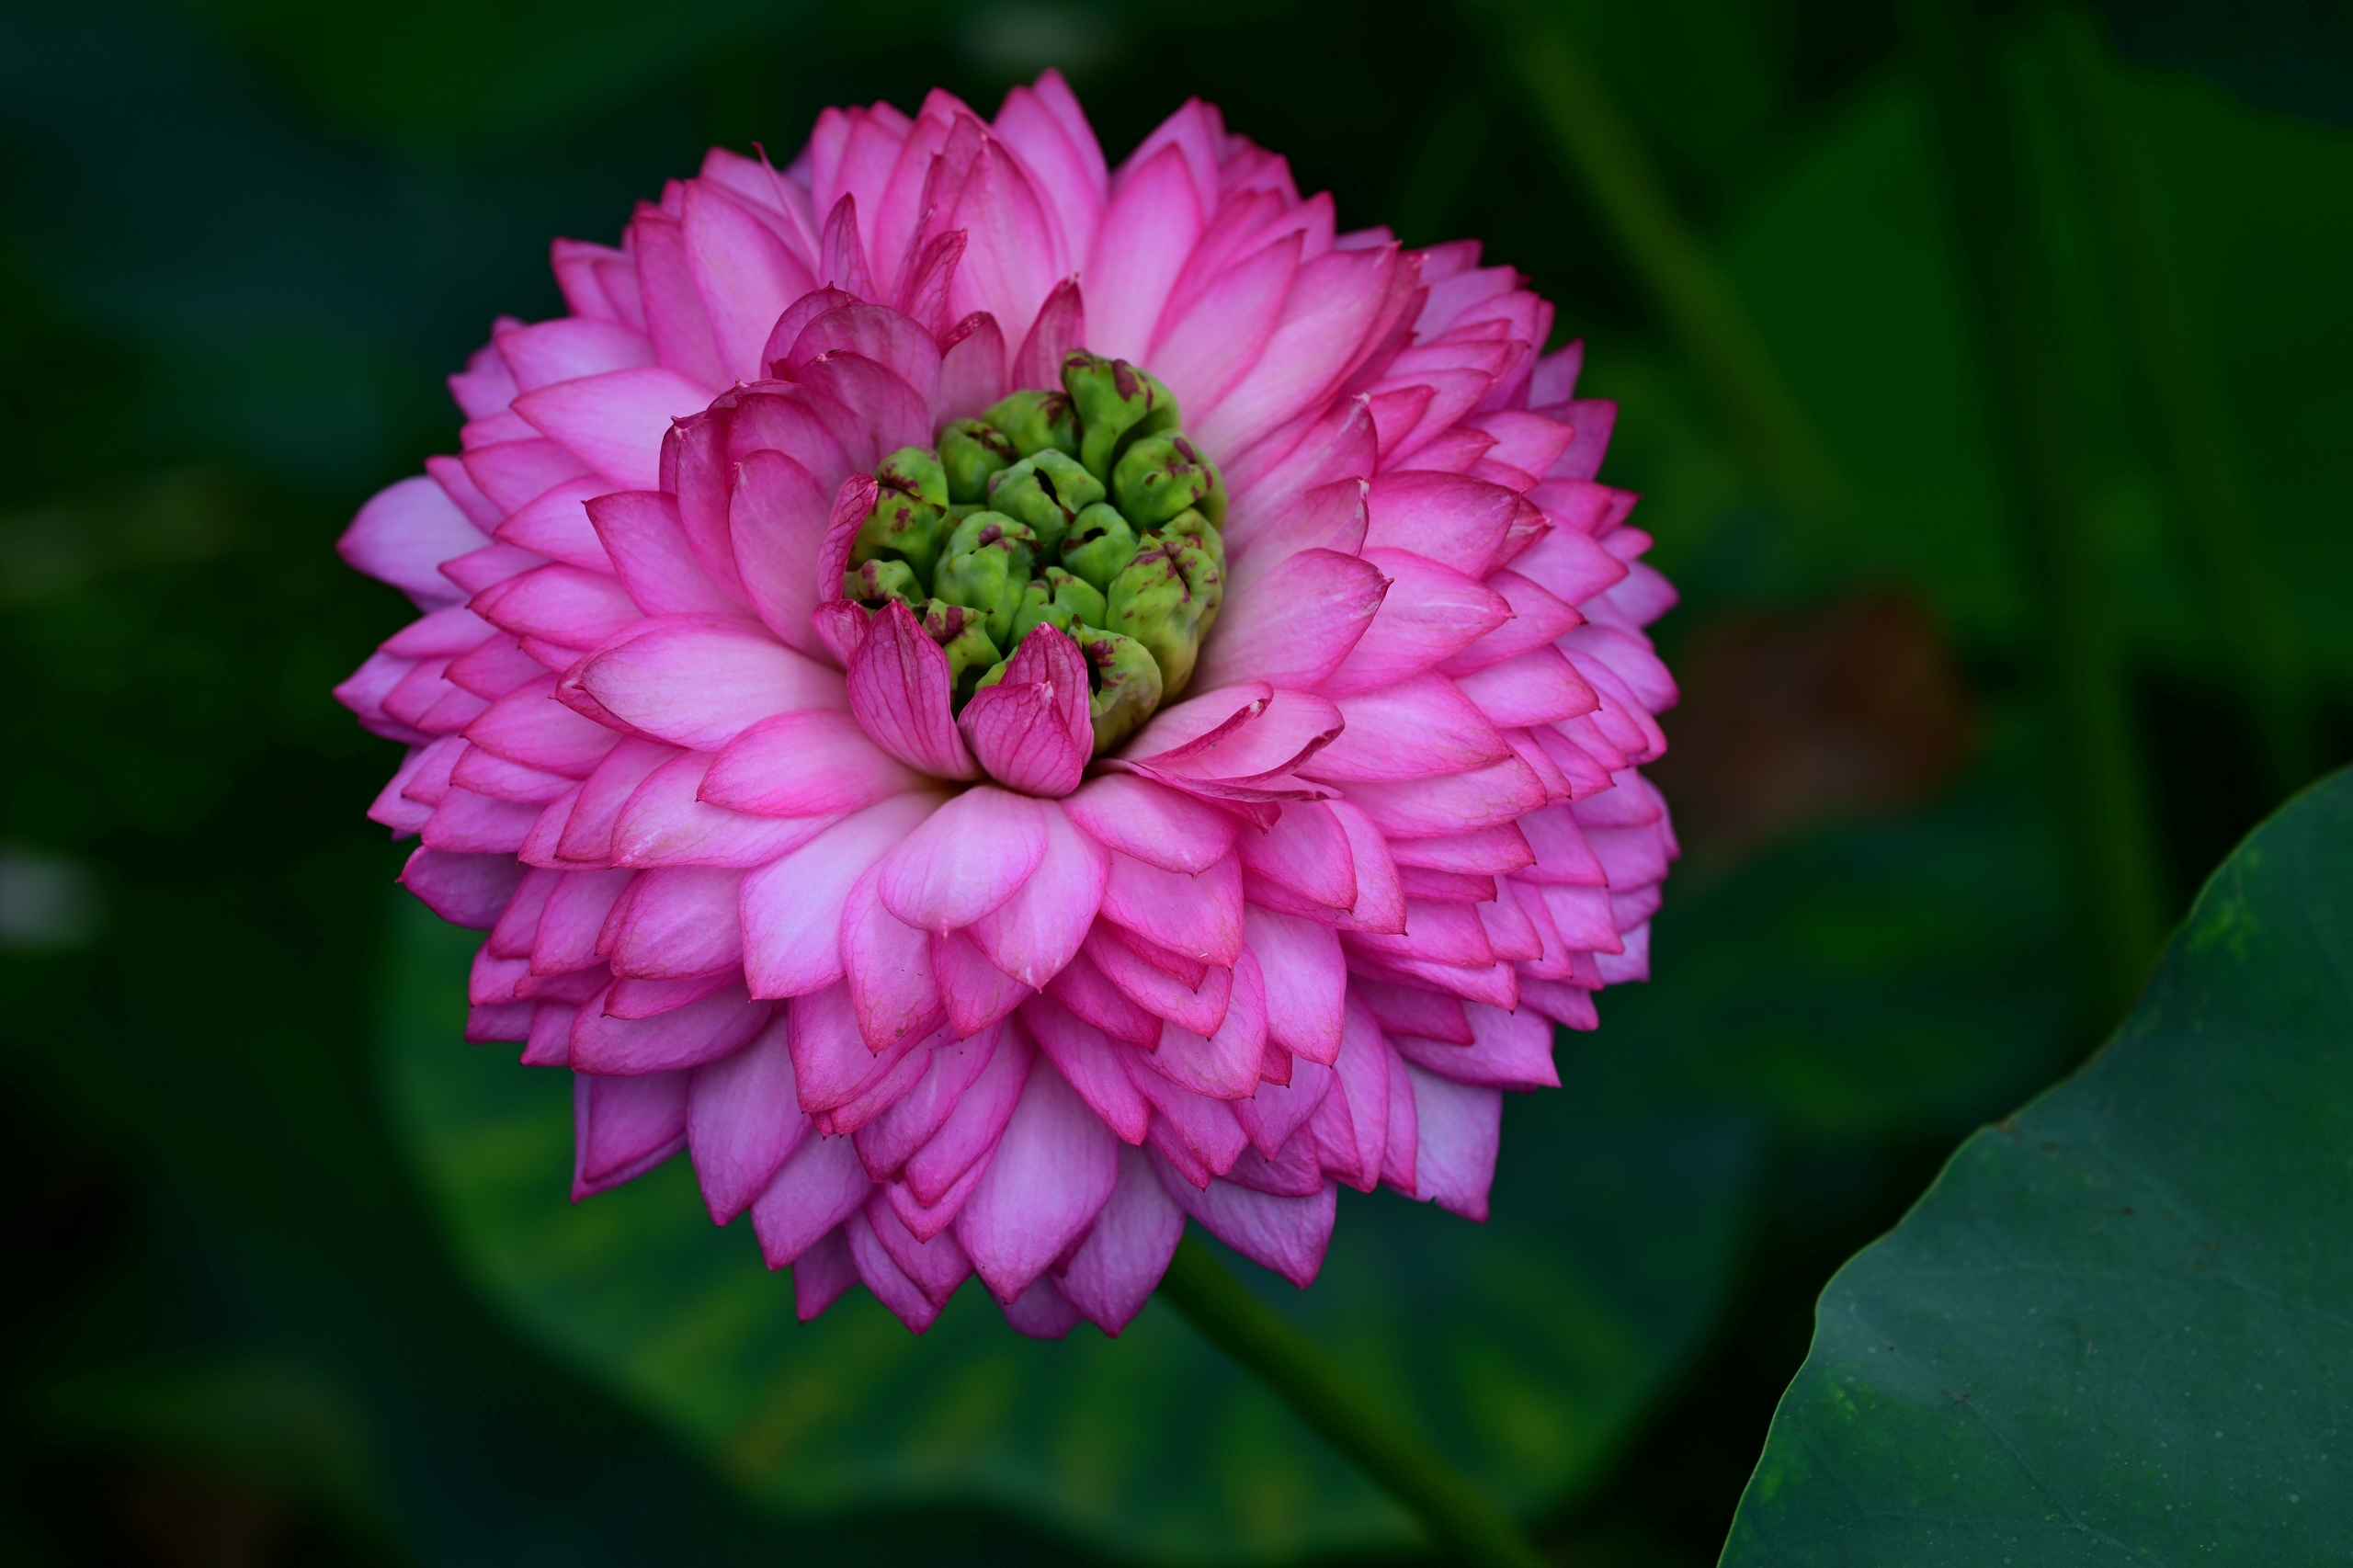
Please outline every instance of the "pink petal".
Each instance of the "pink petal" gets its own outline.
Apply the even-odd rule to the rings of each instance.
[[[809,270],[772,231],[738,200],[704,180],[687,182],[681,227],[689,270],[710,323],[722,376],[733,380],[758,380],[765,371],[760,353],[779,313],[813,286]]]
[[[973,778],[979,770],[958,732],[950,707],[951,680],[946,653],[924,633],[906,605],[895,599],[873,618],[868,635],[849,660],[847,685],[850,710],[877,745],[911,767],[939,778]]]
[[[563,680],[559,690],[579,693],[623,725],[642,734],[694,749],[717,751],[757,721],[779,712],[843,707],[846,700],[838,676],[746,623],[704,616],[650,619],[600,649]]]
[[[792,369],[790,380],[829,396],[851,409],[874,434],[878,448],[884,453],[903,447],[927,445],[931,438],[929,403],[926,395],[885,366],[858,352],[835,348]]]
[[[1515,530],[1524,535],[1541,523],[1537,509],[1504,487],[1453,474],[1415,472],[1381,474],[1371,483],[1367,549],[1409,550],[1476,579],[1486,576]]]
[[[491,853],[513,856],[519,850],[540,818],[540,808],[533,804],[499,800],[451,786],[419,831],[423,843],[433,850],[464,854]]]
[[[1385,834],[1406,837],[1474,830],[1511,822],[1546,803],[1542,786],[1526,766],[1515,758],[1473,771],[1431,778],[1394,782],[1370,782],[1350,785],[1348,798]]]
[[[1184,1214],[1161,1184],[1149,1155],[1138,1149],[1122,1147],[1117,1151],[1118,1173],[1111,1193],[1084,1240],[1057,1277],[1062,1293],[1086,1319],[1114,1337],[1131,1321],[1161,1279],[1183,1232]]]
[[[1449,657],[1438,668],[1446,675],[1468,675],[1552,642],[1581,623],[1583,619],[1576,610],[1529,577],[1508,571],[1490,574],[1485,585],[1501,595],[1511,607],[1513,619]]]
[[[1097,843],[1171,872],[1198,873],[1226,858],[1234,845],[1237,823],[1231,815],[1153,781],[1115,773],[1090,780],[1063,803],[1067,815]]]
[[[1033,989],[1008,975],[991,962],[965,932],[956,931],[932,937],[931,957],[934,972],[938,979],[951,1028],[960,1035],[973,1035],[1007,1017]]]
[[[840,350],[854,353],[882,367],[906,384],[928,408],[937,394],[942,353],[929,332],[910,317],[881,305],[855,302],[840,305],[811,319],[781,358],[793,376],[822,355]]]
[[[976,416],[1005,395],[1006,354],[1002,334],[994,318],[985,312],[972,312],[951,329],[943,340],[943,359],[936,411],[942,420]]]
[[[1175,1023],[1165,1027],[1157,1051],[1143,1058],[1147,1065],[1171,1081],[1194,1092],[1230,1101],[1252,1095],[1261,1080],[1261,1067],[1266,1043],[1266,987],[1256,960],[1245,951],[1234,969],[1231,1002],[1215,1034],[1206,1039]]]
[[[573,812],[561,830],[556,850],[560,860],[601,868],[610,865],[612,834],[622,812],[642,781],[667,760],[687,754],[657,742],[624,736],[597,763],[583,785]]]
[[[482,548],[490,541],[450,501],[440,486],[421,474],[399,481],[368,501],[336,543],[337,551],[352,568],[401,589],[422,608],[431,608],[455,602],[461,597],[454,585],[438,572],[440,562]]]
[[[725,521],[732,551],[750,601],[766,626],[789,645],[815,658],[826,651],[814,639],[809,618],[817,602],[818,560],[831,516],[832,497],[805,465],[782,452],[761,449],[746,453],[738,470]]]
[[[1081,1313],[1060,1290],[1051,1276],[1041,1276],[1015,1301],[1000,1304],[1008,1324],[1028,1337],[1060,1340],[1083,1319]]]
[[[1074,964],[1071,985],[1056,989],[1055,994],[1080,1016],[1115,1036],[1150,1050],[1157,1048],[1162,1033],[1158,1021],[1165,1020],[1200,1035],[1214,1034],[1224,1022],[1233,996],[1233,970],[1222,966],[1201,968],[1191,977],[1174,974],[1139,956],[1108,925],[1098,925],[1088,939],[1084,971]],[[1134,1028],[1134,1014],[1116,999],[1104,997],[1091,981],[1097,975],[1152,1020],[1140,1030]]]
[[[849,1250],[846,1231],[838,1226],[802,1251],[791,1267],[797,1318],[803,1323],[813,1321],[858,1280],[856,1262]]]
[[[1312,1063],[1331,1064],[1340,1050],[1347,978],[1337,934],[1315,922],[1251,905],[1245,915],[1245,947],[1266,977],[1267,1033],[1269,1042]]]
[[[1344,913],[1358,902],[1357,879],[1347,834],[1330,810],[1321,802],[1301,802],[1286,807],[1273,827],[1263,834],[1243,833],[1236,846],[1245,871],[1252,878],[1274,883],[1313,904]]]
[[[1369,549],[1363,559],[1378,568],[1392,583],[1378,611],[1341,667],[1320,687],[1331,696],[1361,692],[1398,682],[1434,665],[1505,622],[1511,613],[1507,602],[1474,579],[1410,551]]]
[[[1000,684],[976,691],[959,719],[960,729],[983,769],[1010,788],[1041,797],[1059,798],[1076,789],[1093,751],[1094,736],[1088,708],[1088,676],[1083,655],[1069,636],[1049,625],[1032,631],[1011,658]]]
[[[877,891],[885,907],[899,919],[918,929],[942,933],[969,925],[1005,903],[1036,869],[1045,853],[1051,807],[1027,797],[983,784],[955,796],[885,857],[879,867]]]
[[[865,1206],[861,1215],[878,1243],[934,1307],[941,1306],[972,1271],[971,1262],[954,1235],[938,1232],[928,1237],[917,1237],[905,1224],[879,1188]]]
[[[1321,1267],[1336,1215],[1336,1187],[1326,1183],[1313,1197],[1291,1198],[1271,1196],[1225,1181],[1214,1181],[1199,1191],[1163,1164],[1160,1173],[1165,1189],[1186,1212],[1239,1253],[1302,1288],[1311,1284]]]
[[[1022,1017],[1041,1051],[1052,1061],[1074,1090],[1120,1138],[1131,1144],[1143,1141],[1150,1108],[1128,1074],[1124,1060],[1131,1052],[1108,1040],[1100,1029],[1080,1019],[1051,997],[1041,994],[1023,1003]]]
[[[1237,1118],[1259,1154],[1269,1161],[1278,1159],[1288,1144],[1303,1153],[1303,1144],[1293,1145],[1293,1137],[1311,1120],[1325,1095],[1333,1090],[1336,1076],[1329,1066],[1313,1062],[1294,1061],[1290,1085],[1261,1083],[1251,1096],[1233,1102]]]
[[[1167,871],[1125,854],[1113,854],[1101,907],[1102,916],[1165,947],[1207,963],[1231,965],[1240,952],[1243,906],[1240,863],[1230,857],[1196,875]]]
[[[498,352],[519,392],[614,370],[654,364],[654,348],[643,334],[621,323],[574,316],[515,327],[495,334]]]
[[[583,1074],[574,1076],[575,1160],[571,1197],[574,1202],[630,1181],[664,1162],[685,1146],[687,1132],[687,1074],[663,1073],[633,1077],[604,1077]]]
[[[664,366],[642,366],[585,377],[523,392],[515,400],[514,411],[622,489],[658,490],[661,441],[672,419],[700,412],[712,396],[705,387]]]
[[[593,999],[574,1017],[570,1040],[570,1062],[580,1073],[632,1075],[697,1067],[734,1052],[767,1025],[772,1009],[765,1003],[752,1003],[740,985],[731,985],[696,1003],[644,1019],[631,1020],[612,1017]]]
[[[518,687],[495,702],[467,727],[467,740],[494,755],[524,766],[578,778],[588,778],[620,739],[612,730],[577,713],[553,699],[558,679],[551,674]]]
[[[411,854],[398,880],[438,915],[455,925],[486,931],[494,926],[520,883],[525,869],[510,856],[454,854],[423,847]]]
[[[823,816],[783,819],[750,814],[704,802],[697,795],[715,760],[710,753],[679,752],[647,777],[624,804],[614,822],[609,857],[616,865],[647,867],[668,865],[748,868],[765,865],[808,843],[839,819]]]
[[[1341,732],[1341,713],[1330,701],[1307,692],[1276,689],[1265,703],[1253,705],[1240,722],[1190,743],[1175,755],[1129,754],[1134,761],[1150,764],[1157,777],[1174,781],[1194,780],[1252,783],[1264,781],[1303,765]]]
[[[644,871],[609,917],[600,945],[620,974],[658,979],[707,973],[740,965],[742,956],[741,928],[736,914],[743,871],[719,868],[676,867]]]
[[[750,1207],[754,1228],[768,1267],[777,1268],[790,1264],[862,1206],[872,1186],[847,1137],[813,1137],[804,1139]]]
[[[952,1186],[995,1150],[1032,1074],[1033,1052],[1023,1030],[1009,1027],[1002,1030],[998,1045],[935,1134],[907,1157],[902,1174],[912,1193],[927,1206],[939,1205]]]
[[[787,1022],[780,1014],[741,1051],[696,1068],[688,1080],[688,1148],[714,1224],[728,1224],[759,1195],[809,1132],[810,1122],[798,1105],[787,1038]]]
[[[1358,902],[1344,923],[1350,929],[1371,931],[1396,931],[1404,928],[1404,897],[1395,865],[1382,833],[1369,815],[1353,801],[1330,801],[1329,808],[1347,835],[1358,881]]]
[[[1560,1086],[1552,1057],[1553,1034],[1551,1020],[1531,1011],[1506,1013],[1473,1003],[1466,1009],[1475,1038],[1469,1047],[1425,1040],[1407,1033],[1392,1033],[1390,1038],[1407,1061],[1458,1084],[1524,1090]]]
[[[930,963],[928,941],[922,930],[896,919],[881,902],[879,866],[854,882],[844,906],[841,932],[841,958],[863,1039],[877,1051],[926,1034],[946,1021],[945,1004]]]
[[[1159,326],[1147,362],[1176,394],[1189,421],[1200,421],[1230,392],[1258,360],[1274,328],[1300,263],[1301,244],[1295,237],[1268,244],[1224,273],[1184,305],[1181,314]]]
[[[983,1176],[956,1220],[955,1231],[982,1278],[1002,1302],[1020,1296],[1094,1221],[1108,1200],[1117,1180],[1120,1145],[1109,1131],[1063,1079],[1049,1059],[1038,1059]]]
[[[1511,571],[1536,584],[1563,604],[1574,606],[1611,587],[1627,575],[1627,565],[1573,527],[1557,527],[1513,561]]]
[[[968,1038],[949,1040],[933,1047],[925,1074],[909,1093],[856,1132],[856,1144],[869,1171],[878,1182],[897,1177],[907,1159],[938,1133],[999,1048],[1005,1030],[991,1028]]]
[[[1146,363],[1152,333],[1200,232],[1204,214],[1180,150],[1169,145],[1122,174],[1120,188],[1105,210],[1083,274],[1091,298],[1089,343],[1101,355]]]
[[[1397,262],[1393,249],[1329,253],[1302,266],[1294,278],[1256,370],[1195,427],[1209,450],[1225,450],[1285,423],[1312,405],[1320,404],[1353,363],[1367,334],[1381,318],[1389,294],[1389,274]]]
[[[1338,737],[1302,766],[1302,772],[1310,778],[1342,782],[1406,779],[1466,771],[1498,763],[1513,755],[1497,728],[1452,681],[1427,672],[1392,685],[1336,699],[1347,727]]]
[[[1313,688],[1326,681],[1346,662],[1374,620],[1391,583],[1373,563],[1329,550],[1313,549],[1299,551],[1229,597],[1215,636],[1207,643],[1195,679],[1212,687],[1256,680],[1281,687]]]
[[[1352,986],[1351,996],[1388,1035],[1411,1034],[1453,1045],[1469,1047],[1474,1039],[1464,1005],[1453,997],[1406,986],[1358,979]]]
[[[803,847],[745,877],[739,900],[746,975],[754,994],[765,997],[799,996],[834,985],[845,973],[841,933],[849,890],[883,854],[911,833],[938,805],[937,796],[912,794],[891,798],[853,814]]]
[[[615,573],[614,562],[592,526],[585,503],[612,491],[611,481],[592,474],[563,481],[537,496],[496,527],[498,541],[554,558],[562,562],[608,574]]]
[[[877,1300],[899,1318],[912,1333],[922,1335],[936,1320],[940,1308],[900,1266],[881,1244],[863,1207],[860,1211],[850,1216],[843,1228],[858,1274]]]
[[[861,1097],[875,1098],[874,1092],[912,1062],[915,1074],[888,1100],[891,1104],[919,1083],[937,1037],[909,1040],[879,1053],[870,1051],[858,1027],[856,1012],[846,985],[838,984],[791,1001],[787,1008],[789,1049],[793,1060],[797,1091],[802,1109],[819,1118],[819,1131],[833,1133],[833,1113]],[[879,1102],[859,1121],[860,1126],[888,1108]]]
[[[862,810],[877,801],[923,788],[930,781],[882,753],[847,713],[823,710],[779,714],[752,724],[720,752],[699,787],[702,798],[715,805],[771,817],[812,817]]]
[[[1051,387],[1059,385],[1063,358],[1086,341],[1085,309],[1076,278],[1064,278],[1047,297],[1012,364],[1011,379],[1017,387]]]
[[[1499,1141],[1501,1097],[1499,1089],[1460,1085],[1415,1065],[1404,1069],[1410,1078],[1417,1137],[1414,1168],[1414,1196],[1420,1201],[1435,1200],[1440,1208],[1475,1221],[1485,1221]]]
[[[1184,1166],[1188,1179],[1199,1187],[1229,1169],[1249,1145],[1228,1101],[1186,1089],[1143,1065],[1131,1052],[1124,1063],[1137,1090],[1151,1103],[1153,1113],[1146,1132],[1146,1143]]]
[[[1557,648],[1542,646],[1474,673],[1456,677],[1455,685],[1496,725],[1506,729],[1548,724],[1594,711],[1598,705],[1595,693]]]
[[[588,649],[637,622],[642,613],[618,579],[568,565],[546,564],[500,580],[472,596],[469,603],[475,612],[517,638],[539,639],[568,648]]]
[[[1387,1062],[1388,1127],[1381,1167],[1381,1181],[1396,1190],[1409,1194],[1416,1192],[1415,1167],[1419,1139],[1417,1098],[1411,1068],[1386,1040],[1381,1047]]]
[[[681,223],[683,186],[672,183],[660,211],[641,208],[627,234],[629,251],[633,258],[647,330],[661,360],[710,389],[724,386],[732,377],[719,357],[709,317],[694,280]]]
[[[1044,816],[1046,834],[1044,853],[1031,874],[1005,903],[973,923],[967,933],[997,969],[1032,987],[1044,985],[1072,960],[1094,921],[1108,877],[1109,858],[1097,842],[1078,831],[1063,810],[1049,808]]]

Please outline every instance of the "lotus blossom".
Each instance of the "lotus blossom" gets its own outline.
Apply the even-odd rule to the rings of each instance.
[[[1188,1219],[1302,1287],[1318,1272],[1343,1183],[1485,1218],[1504,1091],[1555,1085],[1554,1025],[1591,1029],[1602,985],[1646,977],[1649,922],[1676,846],[1661,798],[1642,775],[1676,689],[1641,629],[1675,602],[1620,491],[1596,482],[1615,408],[1574,398],[1580,346],[1544,355],[1554,312],[1472,242],[1408,250],[1385,229],[1336,232],[1330,197],[1300,198],[1286,164],[1188,102],[1111,171],[1074,96],[1051,72],[985,121],[954,98],[826,112],[789,167],[719,151],[635,213],[618,248],[558,239],[551,258],[570,313],[535,324],[505,318],[452,384],[464,449],[369,500],[339,548],[423,610],[336,691],[369,728],[410,748],[369,815],[420,843],[401,880],[446,920],[489,931],[472,966],[467,1035],[574,1074],[576,1200],[688,1151],[714,1221],[743,1214],[810,1318],[858,1281],[918,1333],[973,1272],[1022,1333],[1120,1332],[1158,1282]]]

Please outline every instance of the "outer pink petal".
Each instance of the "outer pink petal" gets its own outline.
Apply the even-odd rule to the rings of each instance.
[[[1148,363],[1176,394],[1188,421],[1200,421],[1230,393],[1257,361],[1274,327],[1300,262],[1300,242],[1291,237],[1270,244],[1233,267],[1195,297],[1176,319],[1164,322],[1155,335]]]
[[[872,1186],[848,1138],[807,1138],[784,1163],[751,1209],[755,1231],[770,1268],[786,1267],[861,1207]]]
[[[440,562],[479,549],[489,542],[432,479],[419,474],[398,482],[379,493],[364,506],[337,543],[338,553],[355,569],[401,589],[425,609],[453,603],[464,596],[438,570]]]
[[[574,1077],[575,1161],[572,1194],[574,1202],[628,1181],[668,1159],[685,1146],[687,1135],[687,1074],[662,1073],[632,1077],[605,1077],[583,1074]]]
[[[860,1029],[870,1048],[879,1052],[893,1045],[926,1035],[947,1020],[945,1003],[930,961],[928,942],[923,931],[898,919],[881,903],[879,868],[871,869],[852,886],[845,904],[841,930],[841,956]]]
[[[861,810],[876,801],[923,788],[929,781],[877,748],[848,713],[822,710],[778,714],[751,725],[719,752],[700,787],[702,799],[734,810],[775,817],[808,817]]]
[[[1234,844],[1237,824],[1233,816],[1157,783],[1136,777],[1114,774],[1092,779],[1063,803],[1066,813],[1096,842],[1165,870],[1188,874],[1199,872],[1227,858]]]
[[[1408,1065],[1416,1131],[1414,1190],[1415,1198],[1478,1221],[1485,1220],[1499,1142],[1501,1097],[1499,1089],[1461,1085],[1415,1066]]]
[[[1378,568],[1392,584],[1371,622],[1338,670],[1320,688],[1334,696],[1370,690],[1399,681],[1432,666],[1510,619],[1508,602],[1472,577],[1410,551],[1369,549],[1364,559]]]
[[[1016,1299],[1095,1221],[1112,1193],[1118,1176],[1118,1142],[1048,1060],[1040,1058],[1034,1066],[986,1171],[959,1216],[954,1230],[984,1281],[1001,1301]]]
[[[955,796],[883,858],[879,869],[878,893],[889,912],[913,927],[940,933],[967,926],[1002,904],[1035,869],[1045,853],[1050,805],[984,784]]]
[[[726,1225],[756,1199],[808,1134],[811,1123],[797,1103],[784,1017],[779,1015],[744,1050],[695,1069],[688,1085],[688,1146],[713,1223]]]
[[[1114,853],[1101,908],[1102,916],[1185,955],[1206,963],[1231,965],[1240,951],[1242,932],[1241,867],[1236,859],[1222,859],[1197,876],[1165,871],[1130,856]]]
[[[1347,979],[1337,935],[1320,924],[1253,905],[1245,914],[1245,947],[1271,983],[1265,987],[1269,1042],[1313,1063],[1329,1064],[1336,1060],[1341,1044]]]
[[[1100,1029],[1082,1020],[1051,997],[1041,994],[1024,1002],[1021,1014],[1041,1051],[1054,1062],[1075,1091],[1120,1138],[1131,1144],[1142,1142],[1151,1108],[1126,1070],[1125,1060],[1131,1054],[1126,1048],[1113,1043]]]
[[[1112,1192],[1084,1240],[1057,1277],[1063,1293],[1086,1319],[1114,1337],[1131,1321],[1160,1281],[1183,1232],[1184,1215],[1155,1175],[1150,1156],[1139,1149],[1120,1148],[1118,1152],[1118,1175]]]
[[[1347,725],[1340,735],[1300,767],[1303,775],[1315,778],[1344,782],[1426,778],[1494,765],[1513,755],[1494,722],[1449,679],[1427,672],[1387,687],[1336,699]]]
[[[1303,1289],[1312,1282],[1321,1267],[1336,1213],[1336,1187],[1327,1183],[1315,1196],[1301,1198],[1275,1197],[1224,1181],[1213,1181],[1201,1191],[1164,1165],[1160,1169],[1165,1188],[1179,1206],[1233,1248]]]

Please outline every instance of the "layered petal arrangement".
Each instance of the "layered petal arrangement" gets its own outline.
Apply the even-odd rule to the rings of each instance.
[[[1022,1333],[1122,1328],[1158,1282],[1188,1218],[1302,1286],[1318,1272],[1343,1182],[1484,1218],[1505,1090],[1555,1085],[1553,1025],[1593,1028],[1597,989],[1646,976],[1648,924],[1676,846],[1663,802],[1642,776],[1676,690],[1642,629],[1675,601],[1620,492],[1595,482],[1615,410],[1574,397],[1579,347],[1543,356],[1553,311],[1469,242],[1409,251],[1384,230],[1336,233],[1329,197],[1300,198],[1285,164],[1189,102],[1110,171],[1074,98],[1051,72],[986,122],[953,98],[826,113],[788,168],[720,151],[636,213],[618,248],[558,240],[552,261],[570,314],[533,324],[505,319],[453,385],[464,447],[370,500],[340,544],[349,563],[405,591],[423,610],[336,691],[369,728],[410,748],[369,814],[421,842],[402,880],[445,919],[489,931],[472,969],[468,1036],[574,1072],[578,1199],[688,1151],[714,1221],[746,1212],[770,1267],[790,1267],[804,1319],[860,1281],[917,1332],[974,1272]]]

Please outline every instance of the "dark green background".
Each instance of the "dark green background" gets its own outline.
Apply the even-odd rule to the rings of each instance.
[[[627,1228],[743,1265],[749,1240],[701,1228],[678,1176],[566,1211],[561,1141],[518,1149],[496,1192],[448,1160],[452,1128],[561,1125],[563,1085],[456,1042],[431,934],[388,891],[401,854],[359,815],[393,760],[324,695],[405,612],[392,592],[345,574],[328,547],[360,498],[456,439],[440,381],[501,313],[552,314],[547,237],[603,238],[712,141],[790,150],[820,106],[949,85],[986,111],[1010,81],[1063,63],[1115,159],[1189,92],[1211,98],[1358,223],[1390,222],[1415,243],[1471,233],[1529,274],[1592,347],[1587,389],[1624,403],[1608,478],[1632,488],[1687,601],[1659,630],[1691,699],[1667,727],[1701,771],[1667,778],[1690,831],[1657,933],[1655,985],[1605,994],[1603,1029],[1563,1049],[1572,1095],[1513,1105],[1491,1230],[1349,1206],[1343,1235],[1402,1236],[1540,1304],[1572,1266],[1652,1334],[1596,1405],[1606,1416],[1509,1483],[1567,1562],[1713,1562],[1831,1270],[1907,1207],[1957,1142],[2075,1062],[2115,1021],[2089,983],[2043,777],[2034,631],[1993,478],[1989,377],[1897,12],[1865,0],[1560,4],[1858,499],[1836,523],[1794,524],[1749,477],[1644,282],[1530,107],[1488,8],[1213,2],[1176,12],[1063,6],[294,5],[276,0],[0,5],[0,675],[11,704],[0,795],[11,910],[45,887],[68,895],[0,950],[0,1158],[7,1176],[6,1559],[38,1562],[770,1562],[846,1554],[1035,1561],[1100,1548],[1208,1559],[1302,1539],[1208,1529],[1180,1487],[1108,1534],[1012,1451],[1003,1488],[919,1487],[892,1468],[826,1511],[707,1459],[688,1378],[653,1387],[601,1334]],[[2342,468],[2353,411],[2353,115],[2341,9],[2121,6],[2113,35],[2143,56],[2123,85],[2259,533],[2245,542],[2281,603],[2321,762],[2347,753],[2353,536]],[[2282,790],[2254,761],[2251,704],[2182,531],[2078,154],[2050,97],[2051,17],[2029,7],[1994,19],[2020,90],[2037,246],[2058,281],[2101,581],[2118,615],[2139,756],[2159,810],[2167,916]],[[527,1279],[485,1269],[486,1203],[528,1238],[534,1190],[551,1238],[587,1233],[592,1250]],[[1818,653],[1947,672],[1859,710]],[[1239,1440],[1368,1506],[1304,1429],[1275,1422]],[[1813,811],[1779,810],[1758,783],[1794,756],[1831,779]],[[1144,1373],[1199,1353],[1165,1313],[1120,1346]],[[1486,1344],[1440,1276],[1419,1310]],[[1311,1310],[1345,1312],[1365,1276],[1336,1270]],[[1488,1344],[1506,1382],[1523,1344]]]

